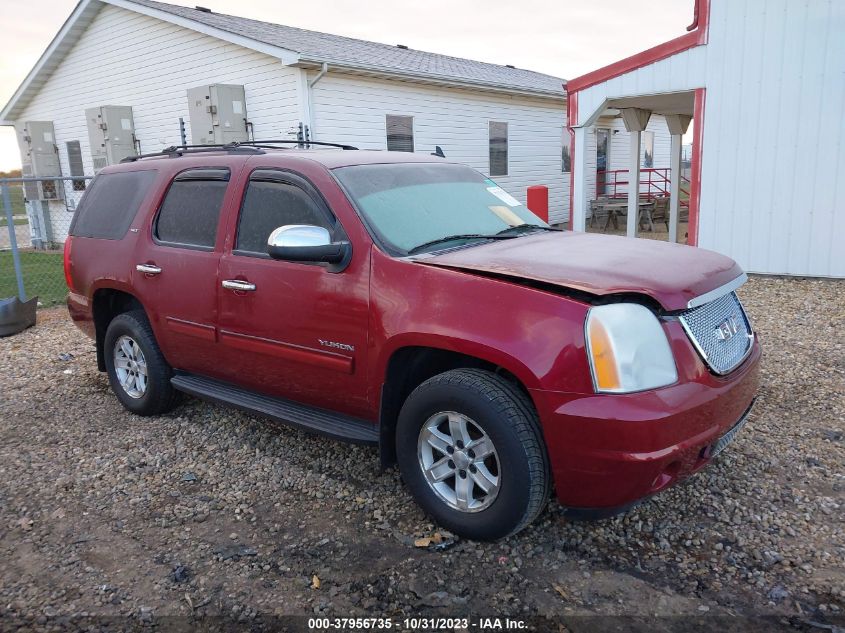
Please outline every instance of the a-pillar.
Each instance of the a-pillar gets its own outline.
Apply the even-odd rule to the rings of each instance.
[[[620,112],[627,131],[630,137],[630,158],[628,175],[627,237],[636,237],[638,228],[639,201],[641,132],[645,130],[652,111],[636,108],[622,108]]]
[[[664,115],[671,137],[670,162],[670,169],[669,242],[678,242],[680,238],[679,233],[679,223],[680,181],[682,165],[682,136],[686,133],[692,117],[685,115]]]

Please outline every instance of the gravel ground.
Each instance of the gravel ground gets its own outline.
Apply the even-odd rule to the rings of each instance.
[[[455,540],[429,523],[408,496],[396,471],[379,474],[375,449],[346,445],[270,424],[250,416],[190,399],[168,416],[144,419],[127,414],[110,393],[105,375],[96,371],[93,344],[73,327],[62,310],[41,311],[38,327],[0,342],[0,628],[9,629],[22,620],[42,629],[62,622],[69,628],[110,615],[141,625],[187,622],[237,623],[250,629],[281,624],[271,616],[292,614],[342,616],[462,615],[532,617],[531,624],[542,630],[693,630],[691,624],[723,630],[790,628],[830,631],[845,624],[845,531],[842,524],[845,483],[845,355],[841,335],[845,323],[845,282],[754,278],[740,292],[764,345],[765,358],[759,403],[751,423],[710,468],[621,517],[594,523],[569,522],[553,502],[531,529],[492,545]],[[420,548],[421,536],[444,542]],[[611,619],[620,615],[639,615],[640,619]]]

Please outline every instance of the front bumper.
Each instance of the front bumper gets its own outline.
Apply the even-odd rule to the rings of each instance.
[[[749,411],[758,390],[761,350],[756,341],[751,353],[741,366],[728,376],[718,377],[703,371],[696,372],[693,378],[665,388],[645,392],[621,395],[573,394],[546,391],[533,393],[540,413],[558,500],[574,513],[596,517],[607,516],[628,508],[644,498],[665,489],[704,467],[712,458],[713,450],[720,438],[732,429]]]

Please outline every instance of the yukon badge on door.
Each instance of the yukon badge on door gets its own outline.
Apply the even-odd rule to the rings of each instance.
[[[353,345],[320,339],[317,339],[321,346],[331,348],[352,352],[354,353],[355,349]]]

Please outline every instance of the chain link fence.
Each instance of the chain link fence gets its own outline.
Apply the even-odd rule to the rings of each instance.
[[[16,296],[23,302],[38,296],[38,308],[50,307],[64,303],[67,291],[63,265],[63,248],[75,210],[92,176],[75,176],[56,178],[0,178],[0,194],[2,198],[2,214],[0,218],[0,300]]]

